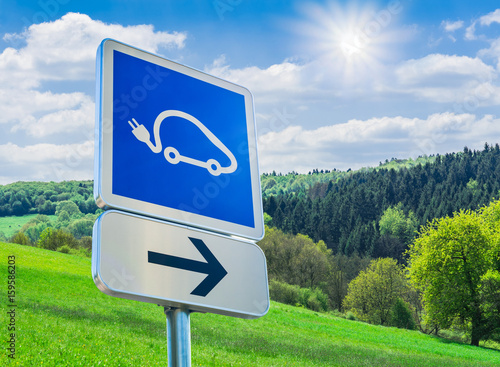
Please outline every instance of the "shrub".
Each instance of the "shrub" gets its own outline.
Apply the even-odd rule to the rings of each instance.
[[[390,324],[395,327],[407,329],[411,330],[415,330],[416,328],[415,322],[413,318],[412,314],[407,303],[400,298],[398,298],[394,303],[391,309],[391,317]]]
[[[12,243],[29,246],[31,245],[31,242],[29,238],[25,234],[21,232],[16,232],[18,233],[14,234],[10,241]]]
[[[304,307],[316,311],[321,311],[326,312],[328,309],[328,297],[318,288],[313,289],[307,288],[301,288],[296,285],[292,285],[275,280],[271,280],[269,289],[270,293],[270,298],[275,301],[300,307]]]
[[[345,316],[346,319],[349,320],[353,321],[357,321],[357,319],[353,312],[349,311],[348,311]]]
[[[72,234],[60,229],[54,229],[50,227],[44,230],[41,234],[38,243],[40,248],[42,248],[55,251],[61,247],[65,245],[71,248],[77,248],[78,242]]]
[[[271,280],[269,286],[270,298],[275,301],[291,305],[295,305],[299,303],[299,287],[295,285],[292,285],[274,280]]]
[[[309,309],[316,311],[321,311],[326,312],[328,309],[328,297],[318,288],[313,289],[307,288],[299,288],[299,303]]]
[[[92,249],[92,237],[90,236],[83,236],[79,241],[79,247],[89,251]]]
[[[57,251],[62,253],[69,254],[71,249],[70,248],[68,245],[64,245],[60,247],[57,250]]]

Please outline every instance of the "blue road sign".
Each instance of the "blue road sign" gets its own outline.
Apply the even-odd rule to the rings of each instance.
[[[262,213],[261,194],[256,145],[256,138],[252,96],[246,88],[109,39],[103,41],[98,51],[98,91],[97,106],[98,132],[96,140],[95,197],[99,207],[120,209],[198,227],[259,240],[264,234]]]

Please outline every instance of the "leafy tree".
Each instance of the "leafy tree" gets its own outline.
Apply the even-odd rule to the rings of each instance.
[[[264,212],[263,215],[264,219],[264,223],[265,225],[269,225],[272,219],[272,217],[268,214]]]
[[[415,322],[413,318],[412,313],[407,303],[401,298],[397,298],[393,305],[391,310],[391,314],[390,325],[395,327],[407,329],[412,330],[416,329]]]
[[[19,216],[21,216],[27,213],[21,201],[17,200],[11,204],[12,210],[14,215]]]
[[[402,255],[411,241],[415,236],[416,231],[418,227],[419,222],[415,214],[410,210],[408,215],[405,214],[403,210],[402,203],[398,203],[396,206],[387,208],[384,212],[379,222],[379,228],[381,236],[377,253],[378,256],[385,256],[395,258],[402,262],[403,259]]]
[[[66,200],[67,201],[62,201],[57,204],[56,209],[56,215],[60,215],[64,211],[68,213],[70,217],[74,218],[77,217],[81,216],[81,212],[77,204],[72,201]]]
[[[500,325],[500,308],[496,302],[500,291],[500,279],[498,275],[500,259],[499,238],[498,231],[490,224],[500,216],[500,205],[498,201],[481,212],[467,210],[458,212],[453,216],[434,220],[423,227],[408,251],[409,259],[408,269],[411,281],[422,293],[425,311],[430,321],[443,328],[449,328],[456,319],[463,325],[467,325],[472,345],[478,345],[480,340],[488,338]]]
[[[307,236],[299,234],[297,235],[286,234],[281,231],[274,228],[266,227],[266,235],[259,243],[266,256],[268,271],[270,278],[291,284],[295,284],[302,287],[314,288],[327,280],[329,264],[329,257],[332,253],[327,248],[323,241],[316,243]]]
[[[349,285],[347,295],[344,300],[344,306],[346,310],[350,310],[355,314],[358,319],[370,322],[376,324],[386,325],[390,322],[392,309],[396,301],[403,296],[406,290],[406,283],[401,268],[394,259],[386,258],[380,258],[372,261],[366,270],[361,272]]]
[[[72,221],[67,228],[70,233],[76,238],[79,239],[85,236],[92,236],[94,221],[89,218],[83,218]]]
[[[408,243],[413,239],[418,226],[418,221],[414,213],[411,210],[408,215],[405,215],[401,203],[395,206],[387,208],[384,212],[379,222],[380,230],[380,235],[388,235],[396,237],[404,243]]]
[[[295,277],[293,282],[304,288],[313,288],[325,281],[328,273],[329,261],[329,256],[331,256],[331,250],[327,249],[326,244],[322,241],[315,243],[307,236],[299,234],[295,236],[294,240],[299,242],[299,246],[301,247],[299,254],[293,261],[293,266],[295,270]]]
[[[54,251],[63,246],[68,246],[71,248],[76,248],[78,245],[78,241],[74,238],[72,234],[65,231],[61,229],[56,229],[49,227],[44,230],[41,234],[38,243],[38,247]]]
[[[14,243],[22,245],[30,246],[31,244],[31,243],[28,237],[22,232],[16,232],[10,240],[11,243]]]
[[[70,215],[66,210],[63,210],[58,212],[57,220],[56,225],[57,228],[61,228],[66,227],[68,226],[71,220],[71,216]]]
[[[330,258],[330,264],[326,290],[333,308],[342,311],[343,307],[343,301],[347,293],[349,283],[358,276],[361,271],[366,269],[370,262],[370,258],[361,258],[356,254],[352,256],[347,256],[342,254],[338,254]]]

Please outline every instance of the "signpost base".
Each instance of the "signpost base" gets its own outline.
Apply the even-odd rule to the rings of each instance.
[[[186,309],[165,307],[164,310],[167,322],[168,367],[191,367],[191,349],[190,326],[190,311]]]

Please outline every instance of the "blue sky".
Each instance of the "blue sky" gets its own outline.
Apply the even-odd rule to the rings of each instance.
[[[500,6],[497,1],[312,1],[261,1],[239,0],[193,1],[86,1],[64,0],[14,1],[0,0],[0,180],[0,184],[23,180],[93,179],[93,137],[95,86],[95,53],[101,40],[110,37],[247,87],[254,94],[261,172],[307,172],[315,168],[344,170],[376,165],[385,159],[416,157],[420,155],[461,151],[464,146],[480,150],[485,143],[500,143]]]

